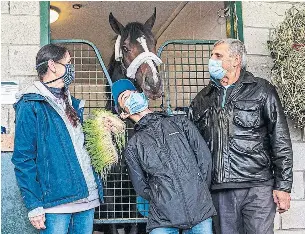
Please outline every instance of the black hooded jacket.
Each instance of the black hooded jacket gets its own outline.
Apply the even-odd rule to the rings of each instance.
[[[235,86],[225,101],[225,105],[222,107],[222,88],[215,83],[211,82],[207,87],[200,91],[191,104],[192,115],[192,119],[206,141],[211,151],[213,164],[212,175],[212,187],[219,185],[225,186],[230,183],[264,182],[274,179],[274,189],[289,192],[291,191],[292,183],[292,147],[287,122],[277,93],[275,87],[266,80],[255,77],[249,72],[242,70],[240,77]]]
[[[124,155],[128,166],[132,183],[137,194],[149,201],[150,205],[147,226],[148,233],[154,228],[163,227],[174,227],[182,229],[187,229],[216,214],[209,191],[209,187],[211,179],[211,156],[208,147],[197,129],[187,118],[180,116],[169,116],[156,112],[145,115],[135,126],[135,133],[129,141]]]

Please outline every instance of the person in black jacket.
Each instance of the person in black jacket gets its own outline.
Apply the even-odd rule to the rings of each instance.
[[[290,206],[290,195],[292,184],[292,148],[289,131],[283,109],[277,93],[275,87],[266,80],[261,78],[255,77],[249,72],[245,70],[246,62],[246,51],[243,43],[236,39],[225,39],[215,43],[209,63],[209,69],[211,80],[208,86],[199,92],[191,104],[191,111],[193,120],[207,143],[211,151],[213,164],[212,177],[212,196],[218,215],[218,232],[224,234],[237,234],[241,233],[254,234],[268,234],[273,233],[273,223],[277,205],[279,213],[287,211]]]
[[[136,123],[134,128],[135,132],[131,139],[129,140],[125,150],[124,156],[129,169],[129,174],[135,190],[138,195],[149,201],[150,205],[147,226],[147,231],[153,234],[164,233],[169,233],[178,234],[181,229],[183,233],[204,234],[212,234],[212,223],[211,216],[216,214],[215,210],[209,190],[211,175],[211,156],[208,147],[197,129],[187,118],[180,116],[168,116],[161,113],[153,112],[148,109],[148,101],[144,94],[137,92],[133,84],[128,79],[122,79],[112,84],[112,92],[115,103],[121,112],[120,116],[124,119],[129,118]]]

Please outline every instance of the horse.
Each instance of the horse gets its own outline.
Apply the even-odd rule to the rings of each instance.
[[[114,52],[108,65],[108,72],[110,77],[113,82],[123,78],[128,78],[132,81],[139,92],[144,92],[147,97],[154,100],[162,96],[162,77],[159,75],[157,66],[163,62],[156,56],[156,41],[152,32],[151,31],[155,22],[156,16],[156,7],[153,14],[144,24],[137,22],[128,23],[125,27],[113,16],[112,11],[109,15],[109,22],[112,29],[117,35]],[[134,203],[137,201],[129,201],[130,198],[122,190],[120,195],[114,192],[111,186],[119,187],[123,187],[127,188],[132,187],[131,182],[118,182],[122,179],[124,181],[128,181],[127,170],[124,160],[122,160],[120,165],[113,166],[112,173],[108,175],[108,181],[116,181],[113,183],[106,183],[107,187],[105,201],[109,210],[124,210],[124,205],[118,205],[123,203],[124,204]],[[134,234],[138,233],[138,228],[137,224],[131,224],[131,230],[128,230],[129,234]],[[117,234],[118,225],[112,224],[108,233]],[[110,101],[106,104],[106,109],[111,109],[114,113],[113,105]],[[126,123],[129,128],[131,128],[133,124],[128,119]],[[114,218],[116,214],[110,213],[108,217],[110,218]],[[133,134],[129,129],[128,135],[129,137]],[[132,207],[135,212],[137,207]],[[136,214],[131,218],[136,218]],[[139,228],[143,228],[141,224]],[[117,197],[121,195],[123,197]]]
[[[156,56],[156,41],[151,30],[152,30],[156,17],[156,7],[153,14],[144,24],[137,22],[128,23],[125,27],[113,16],[112,11],[109,15],[109,22],[112,29],[117,35],[114,54],[112,55],[111,60],[108,66],[108,72],[113,82],[126,77],[132,80],[139,92],[143,92],[150,99],[154,100],[162,96],[162,78],[158,72],[158,66],[162,63],[161,59]]]

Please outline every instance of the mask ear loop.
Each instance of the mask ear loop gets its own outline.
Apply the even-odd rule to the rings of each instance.
[[[67,68],[64,64],[57,62],[52,61],[55,63],[57,63],[63,65],[65,68],[65,72],[61,77],[57,78],[54,78],[56,79],[43,83],[46,84],[52,83],[58,80],[63,78],[67,73],[68,71],[67,72]],[[52,72],[54,73],[53,70]]]
[[[36,71],[38,68],[39,67],[44,64],[47,63],[48,63],[49,60],[42,62],[35,66]]]
[[[60,78],[57,78],[53,80],[43,83],[46,84],[52,83],[62,78],[63,77],[58,77]]]
[[[129,117],[131,115],[125,111],[124,108],[123,108],[119,106],[118,105],[119,115],[121,119],[125,119]]]

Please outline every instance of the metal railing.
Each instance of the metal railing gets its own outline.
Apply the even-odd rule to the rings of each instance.
[[[158,100],[150,101],[150,108],[157,110],[165,109],[170,114],[185,114],[191,101],[201,89],[209,83],[208,62],[211,54],[212,46],[215,41],[197,40],[174,40],[165,42],[158,50],[158,55],[164,63],[162,70],[164,86],[164,96]],[[77,98],[86,100],[84,116],[86,119],[94,109],[99,108],[104,108],[108,102],[112,103],[111,88],[112,82],[108,73],[102,57],[99,51],[93,43],[83,40],[53,40],[52,43],[62,44],[69,49],[72,61],[75,65],[76,75],[75,81],[70,87],[71,94]],[[96,209],[95,216],[95,223],[142,223],[147,221],[144,215],[147,215],[148,211],[147,203],[137,197],[130,180],[124,158],[122,158],[118,164],[112,168],[107,177],[107,181],[104,181],[104,195],[105,203]],[[126,121],[127,127],[126,136],[129,137],[133,134],[133,125],[130,121]]]

